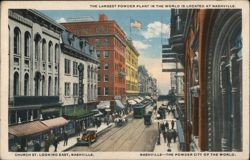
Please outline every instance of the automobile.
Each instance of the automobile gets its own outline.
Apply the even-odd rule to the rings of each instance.
[[[144,117],[144,125],[151,125],[152,121],[151,120],[151,116],[153,115],[149,114],[145,114]]]
[[[77,138],[77,144],[86,144],[90,146],[91,144],[92,143],[96,141],[97,139],[97,131],[95,130],[87,130],[83,132],[82,132],[80,136],[80,137]]]

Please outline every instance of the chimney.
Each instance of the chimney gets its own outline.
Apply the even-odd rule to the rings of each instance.
[[[99,21],[107,21],[108,19],[106,15],[104,14],[99,14]]]

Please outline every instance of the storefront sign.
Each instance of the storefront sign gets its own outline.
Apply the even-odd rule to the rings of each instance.
[[[78,104],[83,104],[83,68],[84,70],[83,65],[81,62],[78,66],[79,76],[79,93]]]

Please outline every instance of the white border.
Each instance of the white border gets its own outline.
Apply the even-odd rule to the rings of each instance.
[[[207,2],[201,1],[140,1],[111,1],[105,2],[101,1],[74,1],[70,2],[64,1],[41,1],[37,2],[21,1],[13,1],[9,2],[5,1],[1,3],[1,54],[0,61],[1,69],[0,73],[1,77],[0,82],[1,93],[0,100],[1,105],[0,112],[0,140],[1,144],[0,149],[0,159],[71,159],[140,159],[202,159],[248,159],[249,155],[249,57],[249,5],[248,1],[211,1]],[[184,157],[176,156],[169,157],[163,156],[148,156],[150,157],[140,156],[140,152],[93,152],[94,157],[90,157],[86,156],[82,157],[68,157],[62,156],[52,157],[28,156],[24,157],[20,156],[15,156],[14,152],[8,152],[8,68],[8,35],[8,8],[25,8],[43,10],[41,9],[52,10],[70,10],[74,9],[97,10],[109,10],[113,9],[118,10],[126,10],[131,9],[135,10],[158,9],[167,9],[165,8],[156,8],[151,5],[161,5],[178,5],[182,8],[188,9],[187,5],[203,5],[206,7],[200,9],[219,9],[221,8],[209,7],[207,5],[234,5],[238,9],[242,9],[243,23],[242,27],[243,43],[243,152],[229,152],[237,154],[234,156],[201,156],[203,157],[195,156],[190,157],[188,156]],[[93,5],[101,6],[105,4],[106,5],[115,5],[115,8],[95,8],[89,6]],[[132,8],[119,8],[118,5],[136,5]],[[199,152],[203,154],[219,153],[226,153],[224,152]],[[141,4],[150,6],[146,8],[139,7]],[[222,9],[231,9],[226,6]],[[187,152],[191,154],[195,152]],[[43,153],[44,152],[40,152],[36,154]]]

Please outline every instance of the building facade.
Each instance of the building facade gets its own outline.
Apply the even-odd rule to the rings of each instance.
[[[101,64],[98,67],[98,101],[110,100],[114,100],[115,97],[120,97],[120,99],[125,99],[125,49],[126,47],[125,34],[114,20],[108,20],[107,16],[103,14],[99,14],[99,20],[97,21],[70,22],[61,24],[69,30],[81,38],[86,38],[91,45],[95,46],[97,55]]]
[[[67,113],[67,110],[72,110],[75,106],[82,105],[82,107],[97,101],[97,86],[98,88],[97,79],[97,66],[99,63],[94,47],[89,44],[84,38],[79,38],[73,34],[65,30],[62,34],[61,52],[60,61],[60,99],[63,103],[64,108],[64,112]]]
[[[242,50],[242,37],[241,33],[242,23],[242,10],[180,10],[176,9],[171,11],[171,28],[170,43],[173,51],[179,54],[181,58],[178,60],[184,65],[185,103],[184,131],[185,137],[185,150],[218,151],[242,151]]]
[[[9,12],[9,62],[9,115],[8,114],[9,122],[9,147],[11,148],[13,144],[20,143],[23,151],[29,150],[35,140],[42,142],[44,137],[41,134],[48,130],[48,126],[44,125],[41,121],[56,118],[61,116],[61,103],[59,100],[59,72],[60,40],[60,34],[63,30],[63,27],[59,25],[53,20],[35,10],[18,9],[14,10],[10,9]]]
[[[133,45],[132,41],[131,40],[127,40],[126,43],[127,44],[125,52],[126,58],[125,56],[126,66],[126,95],[127,97],[134,96],[138,96],[138,60],[139,54]]]

